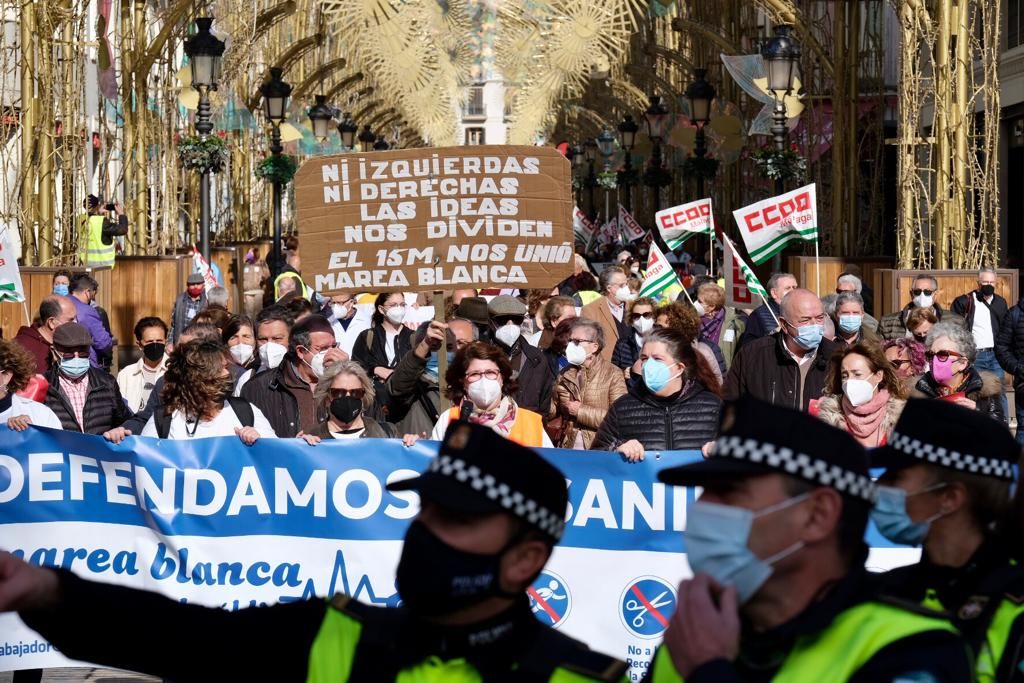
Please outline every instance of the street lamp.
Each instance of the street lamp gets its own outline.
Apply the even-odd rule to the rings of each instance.
[[[606,164],[608,160],[614,153],[615,136],[610,129],[605,128],[595,141],[600,154]]]
[[[385,151],[391,149],[389,144],[382,135],[378,135],[372,149],[376,151]]]
[[[338,130],[341,137],[343,147],[350,150],[354,149],[356,140],[356,136],[358,132],[358,126],[351,117],[351,113],[343,113],[343,119],[338,125]]]
[[[648,183],[652,189],[654,212],[658,211],[660,207],[660,172],[663,165],[661,144],[668,130],[671,120],[671,116],[668,110],[662,102],[660,96],[652,95],[649,97],[650,105],[644,114],[646,121],[648,135],[652,142],[652,152],[649,164],[649,170],[654,172],[649,176]]]
[[[787,114],[784,99],[794,90],[796,69],[801,53],[792,35],[792,26],[786,25],[775,26],[775,36],[763,45],[761,54],[766,66],[768,81],[768,88],[774,97],[773,124],[771,130],[776,150],[782,153],[785,149],[787,133]],[[779,177],[775,182],[775,195],[784,193],[784,181]],[[781,268],[781,252],[773,257],[773,268],[777,273]]]
[[[358,139],[361,144],[361,152],[370,152],[377,138],[373,133],[369,125],[365,125],[361,133],[359,134]]]
[[[269,79],[261,85],[260,90],[264,100],[265,116],[272,126],[272,135],[270,149],[273,156],[278,157],[283,150],[280,131],[280,125],[285,121],[289,97],[293,87],[282,79],[283,69],[271,66]],[[282,186],[280,181],[275,178],[272,187],[273,229],[272,254],[270,266],[272,275],[276,277],[280,272],[282,265]]]
[[[686,97],[690,100],[691,120],[697,127],[695,145],[695,157],[701,161],[707,154],[706,143],[705,126],[710,120],[711,106],[716,94],[714,87],[706,80],[707,69],[699,68],[695,70],[695,79],[686,91]],[[701,169],[697,174],[697,198],[704,198],[704,177]]]
[[[624,151],[625,156],[624,163],[624,168],[622,174],[625,183],[619,183],[625,185],[625,203],[627,211],[632,212],[632,171],[631,152],[635,144],[635,137],[639,127],[631,115],[627,114],[618,126],[620,138],[620,144]]]
[[[598,156],[598,146],[596,141],[592,138],[585,140],[584,147],[585,155],[588,166],[588,174],[586,179],[586,183],[590,207],[590,218],[596,217],[596,211],[594,193],[596,182],[595,164]]]
[[[197,32],[185,40],[184,51],[189,56],[192,79],[192,87],[199,92],[199,102],[197,107],[195,129],[203,140],[213,131],[209,94],[209,90],[217,90],[220,71],[220,63],[226,44],[211,33],[213,17],[202,17],[196,19]],[[210,262],[209,228],[210,224],[210,171],[205,169],[201,172],[200,193],[200,251],[206,262]]]
[[[313,130],[314,135],[317,140],[322,143],[328,138],[334,113],[333,109],[326,103],[326,95],[315,95],[315,104],[309,109],[308,114]]]

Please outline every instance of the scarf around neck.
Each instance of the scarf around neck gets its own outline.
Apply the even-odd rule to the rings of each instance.
[[[844,394],[842,401],[842,408],[848,430],[862,445],[872,447],[880,445],[885,435],[878,432],[886,415],[890,395],[887,389],[882,388],[877,391],[870,401],[860,406],[853,406]]]

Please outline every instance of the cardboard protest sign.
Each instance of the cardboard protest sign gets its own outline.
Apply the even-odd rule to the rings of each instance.
[[[471,147],[413,149],[313,158],[305,162],[295,177],[297,221],[303,256],[303,276],[315,289],[328,294],[341,291],[427,291],[469,286],[480,288],[544,288],[554,286],[573,273],[573,213],[569,162],[553,147],[475,146]]]
[[[818,237],[818,220],[816,206],[816,187],[814,183],[793,191],[761,201],[733,212],[735,220],[751,259],[756,264],[761,264],[785,248],[788,243],[795,240],[817,241]]]
[[[705,234],[714,235],[715,232],[711,198],[705,198],[663,210],[658,212],[655,217],[655,222],[662,237],[670,249],[675,249],[682,245],[688,238],[696,234]]]

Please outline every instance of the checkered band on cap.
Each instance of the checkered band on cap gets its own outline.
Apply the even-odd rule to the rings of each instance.
[[[767,466],[821,485],[832,487],[842,493],[873,502],[875,494],[875,486],[869,477],[788,448],[739,436],[723,436],[715,442],[714,457],[723,456]]]
[[[558,540],[563,534],[565,525],[564,514],[558,514],[545,508],[518,491],[512,490],[506,483],[500,482],[492,475],[481,471],[479,467],[467,464],[464,460],[448,454],[441,454],[434,458],[430,466],[430,471],[452,478],[473,488],[501,506],[513,515],[534,526]]]
[[[1014,480],[1013,464],[1007,461],[971,455],[931,444],[893,431],[888,445],[893,449],[921,460],[941,466],[966,472],[1008,480]]]

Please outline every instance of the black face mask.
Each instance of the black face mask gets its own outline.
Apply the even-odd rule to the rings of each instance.
[[[979,286],[979,290],[983,297],[990,297],[994,295],[995,289],[994,285],[987,284]]]
[[[914,339],[923,345],[927,344],[926,343],[927,335],[914,335]]]
[[[362,400],[351,396],[342,396],[333,399],[330,405],[330,412],[338,421],[344,424],[350,424],[358,417],[362,410]]]
[[[428,529],[422,522],[413,521],[407,532],[397,571],[397,586],[404,604],[421,617],[436,617],[451,614],[475,605],[492,596],[514,597],[503,592],[499,585],[500,560],[515,539],[498,553],[491,555],[471,553],[456,549],[445,543]]]
[[[144,346],[142,349],[144,357],[151,362],[155,362],[163,357],[165,350],[165,344],[161,343],[152,343]]]

